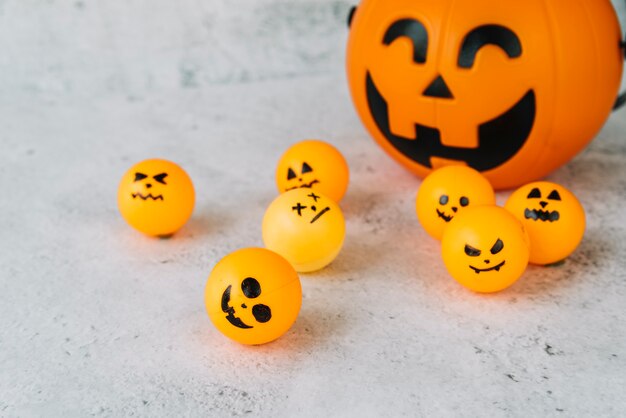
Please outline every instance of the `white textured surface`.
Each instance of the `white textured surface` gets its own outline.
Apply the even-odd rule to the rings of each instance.
[[[585,152],[549,178],[574,190],[588,211],[588,230],[580,249],[562,266],[551,268],[532,267],[513,288],[489,297],[466,292],[446,275],[435,242],[419,227],[412,208],[419,181],[394,164],[369,139],[352,110],[342,69],[347,3],[327,1],[59,1],[9,0],[0,3],[0,136],[0,416],[223,416],[251,414],[265,416],[486,416],[619,416],[626,412],[626,110],[614,115],[598,138]],[[298,322],[283,338],[264,347],[245,347],[225,339],[212,326],[203,307],[204,283],[213,265],[228,252],[244,246],[260,246],[262,213],[276,193],[272,175],[277,158],[291,142],[314,136],[332,142],[346,155],[352,171],[352,184],[342,204],[347,220],[347,241],[337,261],[321,272],[303,276],[304,302]],[[160,156],[180,163],[194,179],[199,198],[192,221],[171,240],[149,240],[127,227],[117,212],[114,194],[120,177],[135,161]]]

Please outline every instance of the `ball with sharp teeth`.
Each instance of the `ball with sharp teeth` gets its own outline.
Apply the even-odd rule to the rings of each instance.
[[[265,213],[262,226],[263,240],[267,248],[281,255],[289,261],[298,272],[308,272],[321,269],[333,261],[341,250],[345,235],[345,221],[341,210],[335,201],[316,191],[309,189],[299,188],[281,194],[270,204]]]
[[[442,254],[444,263],[450,275],[462,285],[476,292],[487,293],[500,291],[510,286],[518,280],[526,269],[529,258],[529,239],[522,223],[504,208],[493,206],[478,206],[468,208],[457,215],[454,220],[444,231],[442,239]]]
[[[577,248],[583,237],[585,229],[585,213],[583,207],[574,194],[564,187],[555,183],[542,181],[528,184],[515,191],[506,202],[505,207],[524,224],[529,235],[531,244],[530,257],[530,263],[543,265],[555,263],[564,260]]]
[[[281,157],[277,166],[275,176],[277,186],[280,193],[299,188],[307,188],[323,194],[338,202],[342,199],[347,189],[349,181],[349,168],[343,155],[332,145],[320,140],[305,140],[292,145]]]
[[[149,159],[136,164],[125,173],[119,185],[117,199],[120,212],[129,225],[141,232],[153,236],[166,237],[172,235],[186,223],[193,211],[195,200],[195,192],[191,179],[183,169],[175,163],[160,159]]]

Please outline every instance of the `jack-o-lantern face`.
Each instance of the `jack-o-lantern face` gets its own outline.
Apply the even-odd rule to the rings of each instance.
[[[315,184],[319,183],[319,180],[315,178],[309,181],[304,181],[304,177],[308,174],[313,172],[313,170],[309,164],[304,160],[298,175],[290,166],[287,171],[287,181],[298,180],[300,184],[295,184],[287,188],[286,190],[290,190],[301,187],[304,188],[311,188]]]
[[[281,157],[277,167],[275,176],[278,189],[281,193],[298,188],[306,188],[321,192],[337,202],[341,200],[347,190],[349,179],[349,170],[346,160],[338,150],[332,145],[320,140],[305,140],[291,146]]]
[[[262,344],[276,339],[290,328],[298,315],[302,298],[300,281],[294,269],[284,258],[269,250],[257,248],[247,248],[235,252],[225,257],[216,265],[208,279],[205,294],[206,307],[212,321],[218,329],[228,337],[245,344]]]
[[[136,229],[149,235],[165,237],[172,234],[185,224],[192,213],[195,201],[195,193],[191,180],[185,171],[177,165],[169,161],[157,159],[152,159],[140,162],[127,171],[120,183],[118,190],[118,207],[125,220]]]
[[[453,278],[466,287],[475,291],[486,293],[500,291],[512,285],[524,272],[528,263],[529,255],[529,241],[523,226],[516,218],[505,209],[495,206],[475,206],[462,211],[444,231],[442,239],[442,256],[447,269]]]
[[[422,0],[364,0],[355,13],[348,46],[347,67],[352,96],[361,118],[378,143],[396,159],[421,176],[442,165],[463,163],[485,174],[496,188],[509,187],[546,174],[572,157],[592,138],[606,120],[616,96],[621,76],[622,56],[619,46],[619,27],[612,5],[606,0],[590,3],[582,0],[545,0],[494,2],[487,0],[436,1]],[[601,66],[588,58],[591,53],[603,58]]]
[[[524,224],[528,232],[531,242],[530,263],[545,265],[561,261],[567,257],[577,248],[583,237],[585,228],[585,215],[583,207],[575,196],[567,189],[557,184],[549,182],[534,182],[521,187],[512,194],[506,202],[505,207]]]

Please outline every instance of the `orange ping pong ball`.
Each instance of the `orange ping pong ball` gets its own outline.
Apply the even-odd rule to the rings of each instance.
[[[136,164],[125,173],[120,182],[117,197],[119,210],[126,222],[134,228],[147,235],[165,237],[172,235],[186,223],[193,211],[195,200],[195,193],[191,179],[181,167],[170,161],[159,159],[149,159]]]
[[[529,235],[531,244],[530,253],[530,262],[534,264],[546,265],[561,261],[567,257],[577,248],[583,237],[585,229],[585,213],[581,204],[574,194],[564,187],[554,183],[542,181],[525,185],[515,191],[506,202],[505,207],[524,224]]]
[[[527,267],[529,258],[529,241],[528,236],[521,222],[505,209],[497,206],[475,206],[466,209],[459,213],[444,231],[442,239],[442,254],[444,263],[448,271],[453,278],[465,287],[477,292],[486,293],[496,292],[507,288],[519,279]]]
[[[453,165],[435,170],[424,179],[418,191],[416,199],[416,213],[419,221],[428,234],[437,239],[441,239],[444,229],[456,215],[467,207],[481,205],[495,205],[495,194],[493,188],[487,179],[477,171],[467,166]]]
[[[338,203],[346,192],[349,181],[349,169],[346,161],[342,154],[333,146],[321,140],[305,140],[290,147],[280,158],[275,175],[277,187],[280,193],[297,188],[308,188],[322,193]]]
[[[263,240],[267,248],[285,257],[294,267],[299,272],[308,272],[321,269],[333,261],[341,250],[345,235],[345,221],[341,210],[335,201],[315,190],[304,188],[298,188],[281,194],[270,204],[265,213],[262,225]]]
[[[226,336],[240,343],[252,345],[262,344],[275,340],[285,333],[295,322],[301,307],[302,297],[301,283],[295,270],[283,257],[269,250],[260,248],[246,248],[231,253],[218,262],[210,274],[205,289],[205,304],[209,317],[218,330]]]

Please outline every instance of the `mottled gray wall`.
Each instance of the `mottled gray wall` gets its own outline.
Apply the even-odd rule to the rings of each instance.
[[[345,20],[351,3],[346,0],[120,0],[0,0],[0,92],[9,89],[48,90],[65,91],[78,94],[103,90],[133,92],[165,88],[192,87],[213,83],[244,82],[290,76],[301,73],[317,73],[336,70],[342,66],[346,29]]]
[[[342,70],[346,33],[345,19],[349,9],[356,1],[346,0],[62,0],[0,0],[0,92],[9,90],[59,92],[75,94],[89,94],[105,91],[129,94],[167,88],[191,88],[214,83],[233,83]],[[623,0],[614,0],[623,18],[625,9]]]

